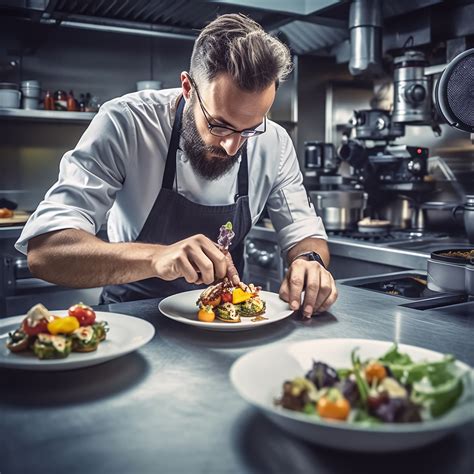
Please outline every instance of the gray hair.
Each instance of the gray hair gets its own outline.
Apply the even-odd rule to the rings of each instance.
[[[243,14],[226,14],[218,17],[203,29],[195,42],[191,58],[190,73],[196,80],[205,80],[210,81],[222,73],[228,73],[240,89],[252,92],[260,92],[274,83],[276,87],[285,79],[292,69],[291,56],[288,47],[276,38],[265,32],[259,24]]]

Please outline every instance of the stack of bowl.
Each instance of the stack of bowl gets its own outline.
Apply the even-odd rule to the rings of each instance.
[[[13,83],[0,82],[0,108],[14,108],[16,109],[20,107],[20,102],[21,94],[18,88],[18,84]]]

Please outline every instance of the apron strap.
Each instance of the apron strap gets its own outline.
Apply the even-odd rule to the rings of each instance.
[[[173,189],[173,184],[176,172],[176,155],[179,145],[181,127],[183,110],[186,102],[182,96],[181,96],[179,100],[173,125],[170,143],[167,155],[162,187],[171,190]]]
[[[234,197],[235,203],[239,197],[248,195],[248,170],[247,147],[247,142],[243,145],[242,152],[241,161],[238,174],[238,193]]]

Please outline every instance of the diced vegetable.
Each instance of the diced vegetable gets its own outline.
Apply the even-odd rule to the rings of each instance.
[[[381,363],[375,362],[370,362],[365,368],[365,375],[366,379],[369,384],[373,382],[374,380],[379,382],[383,380],[387,375],[386,371],[384,367]]]
[[[325,396],[321,397],[317,403],[317,411],[320,417],[322,418],[345,421],[350,414],[350,404],[343,396],[339,390],[334,388],[330,388]]]
[[[209,305],[202,307],[198,312],[198,320],[204,322],[213,322],[215,319],[215,314],[211,305]]]
[[[336,370],[331,367],[323,362],[319,362],[313,361],[313,366],[311,370],[306,374],[306,378],[312,382],[318,389],[325,387],[333,387],[339,381],[339,377]]]
[[[217,307],[217,317],[221,320],[225,322],[229,322],[233,323],[236,322],[240,322],[240,317],[237,313],[236,308],[232,303],[224,303],[224,304]]]
[[[232,301],[233,305],[241,303],[251,298],[252,298],[253,294],[249,292],[246,292],[240,288],[235,288],[232,293]]]
[[[50,334],[56,335],[57,334],[70,334],[80,327],[79,321],[74,317],[57,318],[52,321],[48,323],[47,328]]]

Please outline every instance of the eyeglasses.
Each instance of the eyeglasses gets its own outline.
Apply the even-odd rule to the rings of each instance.
[[[266,130],[266,117],[265,115],[264,120],[259,127],[263,127],[263,129],[258,128],[256,129],[251,129],[237,130],[231,127],[216,124],[211,122],[212,116],[208,113],[203,104],[197,87],[194,81],[189,74],[186,74],[195,90],[198,98],[198,100],[204,116],[207,122],[209,132],[215,136],[222,137],[226,137],[236,133],[240,134],[241,137],[246,138],[250,138],[259,135],[263,134]]]

